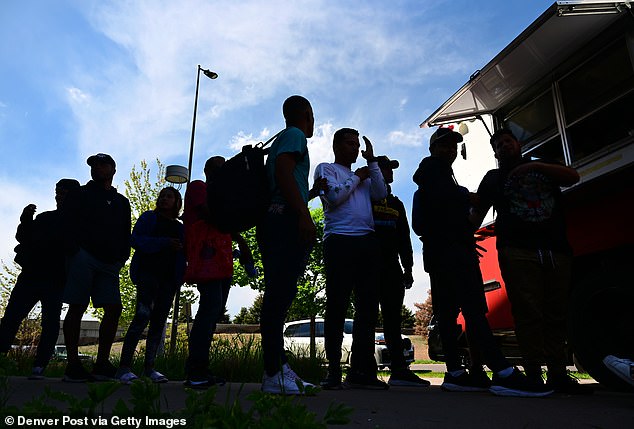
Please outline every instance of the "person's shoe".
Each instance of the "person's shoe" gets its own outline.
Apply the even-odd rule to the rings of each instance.
[[[45,378],[44,375],[44,369],[45,368],[36,366],[32,368],[31,376],[30,374],[28,377],[29,380],[41,380]]]
[[[206,378],[201,379],[197,379],[193,378],[193,379],[188,378],[184,383],[185,387],[198,390],[205,390],[211,387],[216,385],[220,386],[224,386],[226,384],[226,380],[220,377],[209,374]]]
[[[594,386],[587,384],[580,384],[578,380],[568,373],[564,373],[559,375],[548,375],[546,383],[546,386],[558,393],[573,395],[590,395],[594,393]]]
[[[538,384],[531,381],[521,372],[516,368],[514,368],[512,374],[506,377],[502,377],[495,373],[493,375],[491,386],[489,390],[492,394],[499,396],[524,397],[542,397],[550,395],[554,392],[553,389],[543,384]]]
[[[325,390],[344,390],[347,386],[342,383],[342,376],[341,371],[328,370],[325,380],[324,378],[320,383],[320,387]]]
[[[96,381],[109,381],[114,380],[117,372],[117,368],[113,364],[108,361],[103,362],[95,362],[91,373],[93,377]]]
[[[282,367],[282,371],[285,378],[288,378],[297,382],[299,382],[303,385],[304,389],[308,387],[309,388],[317,388],[314,384],[307,382],[299,377],[291,368],[289,364],[285,363]]]
[[[387,390],[389,387],[389,385],[381,380],[380,380],[375,376],[370,376],[362,373],[354,372],[349,372],[346,377],[345,382],[350,388],[372,390]]]
[[[283,371],[278,371],[275,375],[269,376],[265,373],[262,380],[261,391],[267,393],[286,395],[299,395],[303,394],[303,385],[301,381],[285,376]]]
[[[484,391],[488,391],[491,386],[491,380],[487,374],[484,370],[474,370],[469,372],[469,374],[471,385],[480,388]]]
[[[446,372],[441,387],[442,390],[450,392],[479,392],[488,391],[491,383],[487,383],[479,376],[473,376],[465,370],[463,373],[457,376],[453,376],[448,372]],[[488,379],[484,373],[484,376]]]
[[[633,386],[634,386],[634,361],[629,359],[621,358],[611,355],[607,355],[603,360],[604,365],[613,373],[624,381]]]
[[[325,390],[342,390],[348,387],[346,384],[342,383],[342,374],[340,369],[338,370],[329,369],[325,378],[320,383],[320,387]]]
[[[123,384],[130,385],[134,380],[138,379],[138,375],[137,377],[133,372],[126,368],[119,368],[119,369],[115,375],[115,378],[118,380]]]
[[[388,385],[393,386],[420,387],[426,387],[430,386],[430,382],[417,376],[414,372],[406,368],[402,369],[397,369],[393,370],[388,381]]]
[[[145,371],[144,376],[150,378],[153,383],[166,383],[169,381],[167,377],[161,373],[157,371],[152,369],[153,370]]]
[[[95,381],[95,379],[83,366],[80,362],[73,363],[69,362],[66,367],[63,378],[63,382],[82,383]]]

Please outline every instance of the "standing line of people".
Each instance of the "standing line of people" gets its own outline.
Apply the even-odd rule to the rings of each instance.
[[[200,390],[226,381],[209,372],[209,351],[217,323],[224,311],[233,275],[233,242],[237,242],[243,264],[253,265],[252,253],[242,235],[222,232],[211,221],[207,190],[226,160],[218,155],[207,159],[204,170],[206,181],[191,181],[183,200],[177,188],[165,187],[158,195],[155,209],[142,213],[131,232],[131,203],[112,186],[117,164],[110,155],[99,153],[88,158],[92,179],[82,187],[75,179],[62,179],[55,186],[57,209],[34,217],[36,205],[24,207],[17,233],[16,261],[22,268],[0,324],[0,352],[8,352],[21,322],[39,300],[42,304],[42,333],[30,379],[41,379],[54,350],[63,301],[69,305],[63,326],[68,361],[63,380],[71,382],[117,379],[126,384],[139,377],[132,371],[132,360],[143,331],[149,324],[143,374],[158,384],[169,380],[154,368],[171,304],[182,282],[195,283],[201,298],[189,338],[185,385]],[[566,303],[571,277],[572,252],[566,237],[560,188],[575,184],[580,178],[575,170],[558,163],[522,158],[520,143],[509,129],[496,130],[490,142],[500,167],[487,172],[475,194],[457,183],[452,167],[462,135],[442,126],[431,135],[428,156],[422,160],[412,179],[417,185],[412,208],[412,228],[422,241],[424,269],[429,274],[434,314],[438,320],[447,369],[441,388],[448,391],[488,391],[501,396],[541,397],[556,391],[571,394],[592,393],[566,372]],[[314,114],[309,100],[297,94],[286,99],[281,109],[287,126],[273,141],[265,164],[271,199],[265,216],[257,228],[257,239],[262,257],[265,284],[261,314],[261,329],[264,371],[261,390],[277,394],[299,394],[315,386],[299,377],[290,366],[284,350],[283,326],[317,235],[307,204],[319,195],[324,209],[324,259],[326,275],[325,346],[328,369],[320,387],[332,390],[351,388],[384,390],[391,386],[428,387],[430,383],[410,371],[403,356],[401,313],[405,292],[413,283],[413,254],[404,204],[392,193],[393,172],[400,164],[384,155],[375,157],[372,142],[363,135],[364,151],[356,129],[341,128],[333,136],[334,163],[321,163],[315,169],[313,186],[309,187],[310,160],[307,141],[314,133]],[[498,260],[511,304],[525,373],[512,366],[499,349],[486,318],[487,307],[474,234],[490,207],[495,207]],[[137,290],[135,314],[125,337],[118,369],[109,360],[122,309],[118,274],[130,255],[131,247],[135,249],[129,272]],[[81,320],[91,299],[94,307],[103,308],[97,357],[91,373],[82,366],[78,351]],[[387,347],[392,358],[390,382],[379,380],[374,355],[374,333],[379,307],[383,317]],[[493,374],[491,381],[480,364],[465,369],[459,355],[454,322],[462,311],[469,343]],[[345,315],[352,299],[355,311],[350,367],[343,380],[341,348]],[[629,365],[613,357],[607,364],[624,369]],[[353,170],[360,153],[367,165]],[[548,370],[545,384],[541,368],[544,362]],[[178,219],[184,204],[183,223]]]

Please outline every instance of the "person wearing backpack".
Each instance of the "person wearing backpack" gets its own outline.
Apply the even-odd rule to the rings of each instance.
[[[185,265],[183,247],[184,235],[182,223],[177,219],[182,206],[182,198],[178,190],[172,187],[166,187],[159,192],[155,209],[144,212],[137,221],[131,234],[131,245],[135,250],[130,267],[130,276],[137,289],[135,315],[127,331],[123,344],[119,368],[115,378],[126,384],[138,378],[131,369],[134,352],[144,330],[149,325],[145,350],[144,376],[148,377],[155,383],[164,383],[168,381],[167,377],[154,369],[154,363],[163,334],[165,324],[178,286],[182,284]]]
[[[211,341],[218,321],[224,312],[233,273],[233,240],[237,241],[241,255],[241,262],[252,264],[251,252],[245,240],[237,233],[232,234],[221,231],[210,219],[210,209],[207,197],[207,189],[217,172],[226,163],[222,156],[213,156],[206,161],[204,169],[206,181],[196,180],[189,184],[186,191],[183,218],[185,229],[185,251],[187,262],[185,282],[196,285],[199,293],[199,305],[189,337],[185,387],[196,389],[206,389],[216,384],[221,385],[225,383],[224,379],[210,374],[208,370]]]
[[[264,373],[261,391],[277,394],[303,394],[304,388],[314,386],[300,379],[288,364],[283,345],[283,327],[288,310],[297,292],[297,281],[305,269],[307,258],[316,238],[316,229],[308,209],[309,193],[308,179],[310,163],[306,138],[313,137],[314,119],[311,103],[302,96],[295,95],[286,99],[282,108],[287,128],[280,133],[271,146],[266,165],[271,201],[265,217],[256,230],[263,263],[265,287],[260,320],[264,366]]]

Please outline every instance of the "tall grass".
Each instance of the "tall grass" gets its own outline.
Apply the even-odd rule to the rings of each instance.
[[[210,362],[209,369],[211,373],[232,382],[258,383],[262,381],[263,370],[263,360],[260,336],[252,334],[219,334],[214,336],[210,349]],[[178,339],[173,353],[168,353],[169,346],[165,347],[166,352],[156,357],[155,368],[166,375],[171,380],[182,380],[186,379],[185,366],[188,354],[188,344],[186,335],[181,335]],[[307,381],[317,383],[325,376],[324,361],[323,356],[311,360],[307,353],[299,351],[289,355],[289,363],[298,374]],[[29,375],[35,355],[30,351],[14,350],[8,356],[11,366],[7,371],[11,375]],[[132,370],[138,375],[143,374],[144,366],[145,347],[141,344],[137,349],[133,359]],[[52,360],[46,370],[46,375],[53,378],[62,377],[67,362]],[[119,365],[120,355],[116,353],[111,353],[110,360],[115,366]],[[90,371],[90,362],[83,363]],[[90,351],[84,349],[84,352],[91,353]]]

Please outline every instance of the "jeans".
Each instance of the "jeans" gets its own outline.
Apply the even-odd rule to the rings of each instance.
[[[451,261],[444,269],[440,266],[430,272],[431,290],[433,311],[439,323],[439,332],[446,359],[447,371],[453,371],[463,367],[458,352],[458,335],[456,331],[456,319],[461,309],[465,320],[465,328],[469,344],[473,344],[480,354],[484,362],[491,370],[495,372],[508,368],[512,365],[505,359],[496,342],[486,318],[487,308],[482,277],[479,266],[478,258],[474,248],[468,245],[454,244],[448,244],[449,248],[446,253],[451,255]]]
[[[41,301],[41,324],[42,330],[33,366],[44,367],[48,364],[53,353],[59,335],[60,323],[60,316],[62,308],[62,281],[56,282],[49,279],[43,279],[25,270],[20,273],[12,291],[3,317],[0,323],[0,352],[8,352],[21,324],[38,301]]]
[[[527,373],[541,371],[541,364],[546,363],[550,375],[565,374],[567,361],[566,340],[568,297],[571,279],[572,259],[571,255],[543,250],[533,250],[507,247],[498,250],[499,264],[514,318],[516,335]]]
[[[273,377],[287,361],[284,351],[283,328],[287,313],[297,293],[297,284],[299,277],[303,274],[310,249],[299,241],[297,216],[289,213],[268,213],[262,223],[258,228],[258,240],[263,262],[265,288],[263,298],[260,321],[264,366],[266,374]]]
[[[324,255],[326,271],[326,306],[324,330],[326,355],[331,371],[338,373],[342,354],[341,350],[344,323],[352,292],[354,292],[354,316],[352,352],[350,366],[351,372],[359,373],[369,376],[376,375],[377,365],[374,357],[375,329],[378,312],[378,289],[379,285],[380,253],[378,242],[373,234],[361,236],[349,236],[333,234],[327,237],[324,243]]]
[[[407,368],[403,352],[401,332],[401,312],[405,293],[405,289],[403,285],[403,275],[398,260],[384,261],[382,263],[380,279],[379,296],[380,307],[383,318],[383,329],[386,345],[389,351],[391,359],[391,370]]]
[[[188,358],[186,364],[186,370],[188,378],[196,380],[207,377],[207,370],[209,363],[209,355],[211,343],[216,328],[217,322],[224,310],[223,290],[225,290],[226,284],[230,283],[232,279],[228,279],[214,280],[209,282],[197,284],[197,288],[199,292],[199,305],[189,337]]]
[[[120,366],[128,368],[131,366],[134,353],[143,332],[149,323],[149,327],[146,341],[145,360],[145,368],[152,368],[161,342],[166,321],[177,289],[177,285],[165,283],[158,279],[148,280],[137,285],[136,308],[134,317],[126,333],[121,353]]]

